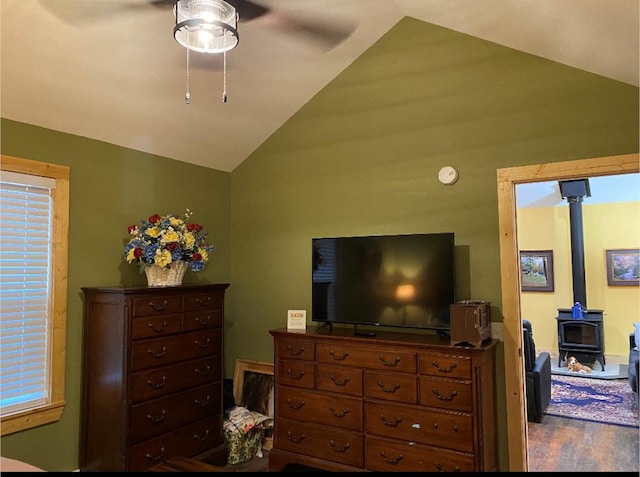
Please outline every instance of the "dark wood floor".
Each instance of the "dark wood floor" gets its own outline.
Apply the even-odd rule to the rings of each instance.
[[[638,428],[618,426],[545,415],[540,423],[528,423],[528,439],[529,471],[568,472],[633,472],[638,473],[640,469],[639,456],[640,443],[639,438],[640,433]]]

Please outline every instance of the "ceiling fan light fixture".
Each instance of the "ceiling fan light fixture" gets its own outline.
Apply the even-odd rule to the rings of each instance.
[[[189,50],[204,53],[223,53],[237,47],[239,40],[237,25],[239,16],[235,8],[223,0],[178,0],[174,7],[175,20],[174,37],[178,43]]]

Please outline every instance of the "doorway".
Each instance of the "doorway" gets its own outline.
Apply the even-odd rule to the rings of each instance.
[[[519,261],[516,224],[516,185],[525,183],[582,178],[640,172],[640,154],[625,155],[498,169],[497,176],[500,242],[501,280],[505,363],[519,363],[513,366],[505,366],[506,406],[507,435],[509,444],[509,471],[528,472],[526,397],[524,386],[524,369],[522,355],[522,321],[520,309],[520,284]]]

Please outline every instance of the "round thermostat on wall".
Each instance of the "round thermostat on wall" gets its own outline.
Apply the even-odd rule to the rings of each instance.
[[[447,185],[451,185],[455,183],[458,179],[458,171],[454,168],[450,166],[445,166],[440,169],[438,174],[438,178],[441,183]]]

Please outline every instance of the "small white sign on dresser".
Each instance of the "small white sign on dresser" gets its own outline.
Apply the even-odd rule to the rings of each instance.
[[[287,327],[288,330],[306,330],[306,310],[288,310],[288,314]]]

